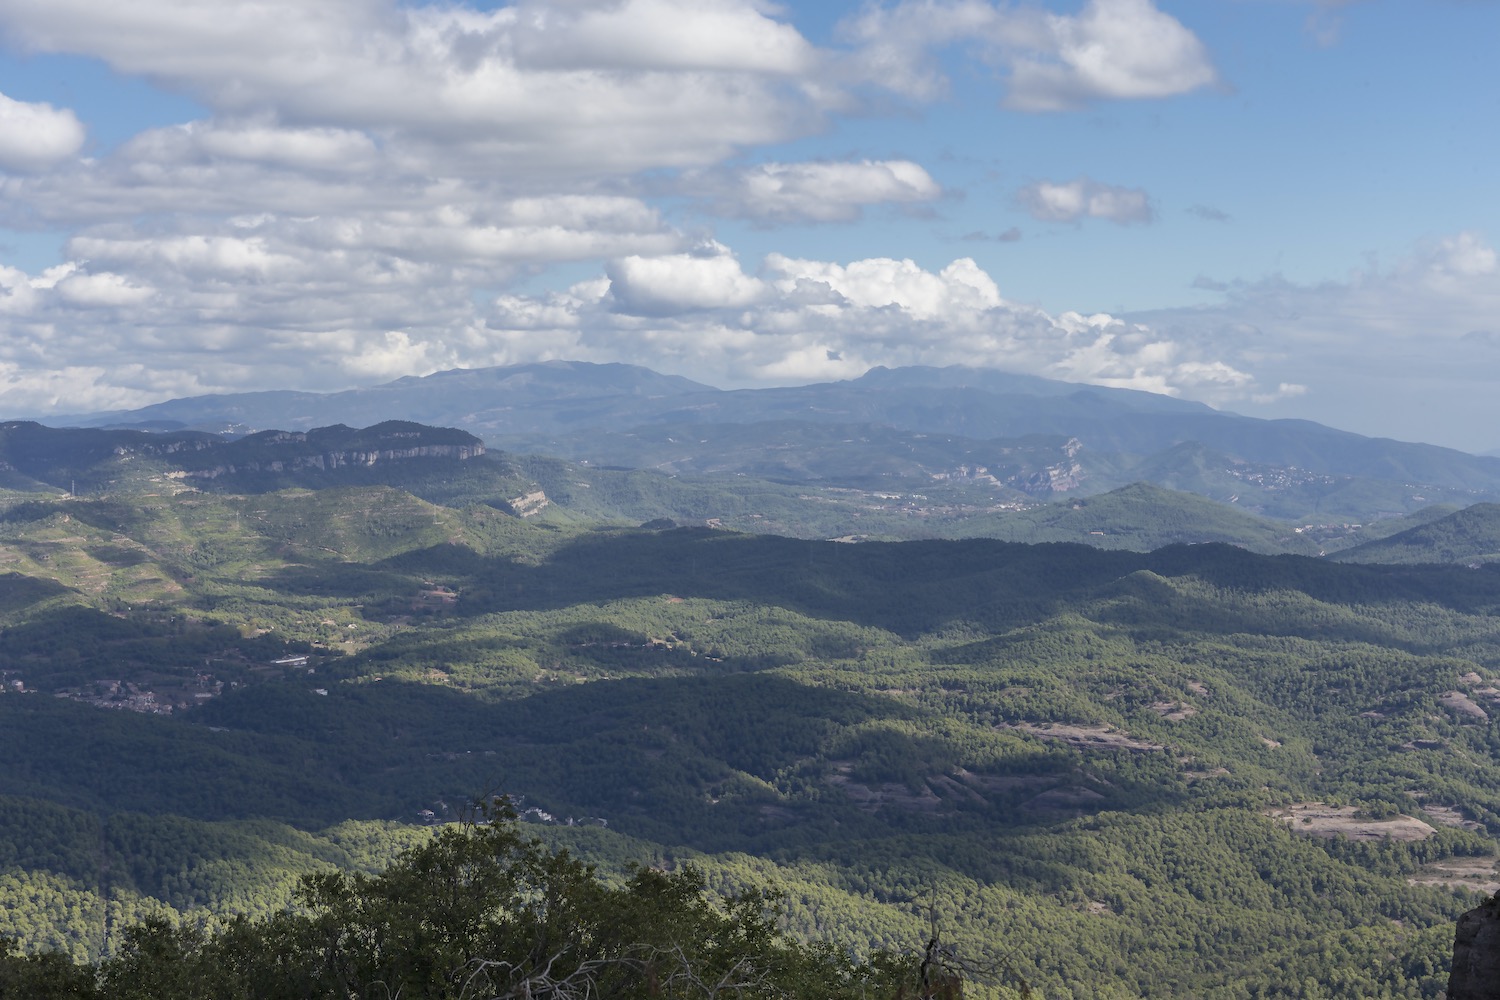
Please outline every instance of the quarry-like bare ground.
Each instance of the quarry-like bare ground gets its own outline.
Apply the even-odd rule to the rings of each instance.
[[[1465,829],[1480,831],[1484,830],[1484,825],[1468,819],[1455,807],[1436,803],[1424,802],[1421,807],[1430,817],[1440,825]]]
[[[1409,883],[1415,885],[1428,885],[1467,889],[1488,894],[1500,891],[1500,860],[1492,856],[1482,857],[1452,857],[1423,867],[1414,875],[1408,878]]]
[[[1341,835],[1351,840],[1380,840],[1387,839],[1405,841],[1425,840],[1436,832],[1432,826],[1416,818],[1403,815],[1380,819],[1361,818],[1355,814],[1359,811],[1353,806],[1336,807],[1320,802],[1303,802],[1268,810],[1267,815],[1282,821],[1296,834],[1330,839]]]

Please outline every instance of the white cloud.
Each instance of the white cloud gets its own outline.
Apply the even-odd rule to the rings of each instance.
[[[8,314],[12,315],[28,313],[33,307],[36,300],[36,291],[41,286],[40,282],[46,278],[32,279],[24,272],[17,268],[0,265],[0,314]]]
[[[1023,207],[1035,218],[1045,221],[1071,222],[1086,218],[1102,218],[1119,224],[1144,223],[1152,221],[1153,213],[1149,197],[1145,190],[1109,185],[1081,177],[1064,183],[1040,181],[1023,188],[1017,196]]]
[[[1065,111],[1096,100],[1160,98],[1188,93],[1217,82],[1218,77],[1204,44],[1188,29],[1149,0],[1089,0],[1077,15],[1056,14],[1036,5],[1015,5],[974,0],[902,0],[891,7],[871,6],[844,26],[845,35],[859,46],[851,60],[865,78],[915,98],[929,100],[944,93],[947,83],[932,57],[935,51],[958,43],[976,48],[1009,79],[1005,105],[1023,111]]]
[[[613,300],[618,311],[636,315],[672,315],[697,310],[741,307],[755,302],[765,291],[764,283],[742,271],[738,261],[724,246],[714,243],[691,253],[652,258],[634,254],[613,262],[608,269]]]
[[[1500,258],[1495,249],[1487,244],[1476,232],[1463,232],[1441,241],[1432,257],[1431,266],[1434,271],[1442,274],[1465,278],[1497,274],[1500,269]]]
[[[1091,0],[1078,16],[1048,15],[1045,30],[1028,52],[1023,52],[1013,61],[1007,104],[1020,110],[1041,111],[1064,110],[1095,99],[1161,98],[1186,93],[1213,84],[1218,78],[1203,44],[1177,20],[1156,8],[1150,0]]]
[[[726,246],[710,243],[690,252],[621,256],[608,265],[606,276],[535,296],[507,293],[476,307],[473,290],[480,279],[468,264],[407,260],[360,246],[319,250],[252,227],[242,236],[74,240],[90,257],[41,276],[0,268],[0,307],[16,336],[0,342],[0,369],[19,388],[7,401],[12,413],[27,400],[68,396],[70,411],[189,393],[279,387],[326,389],[442,369],[564,358],[641,363],[727,385],[854,376],[876,364],[973,364],[1177,394],[1220,403],[1264,394],[1243,345],[1214,347],[1212,339],[1106,315],[1050,314],[1006,300],[990,275],[967,257],[932,270],[910,260],[880,258],[835,262],[772,254],[751,274]],[[72,372],[77,385],[67,393],[43,372]]]
[[[294,221],[285,226],[288,238],[324,249],[376,250],[409,260],[538,265],[544,263],[605,257],[635,251],[665,253],[677,249],[684,240],[664,224],[656,212],[635,199],[606,196],[568,196],[481,205],[444,205],[433,209],[372,212],[360,217],[337,216]]]
[[[907,160],[865,161],[851,162],[765,163],[724,174],[690,178],[685,186],[688,191],[699,191],[713,199],[714,209],[721,214],[767,221],[848,222],[859,218],[864,207],[879,204],[907,204],[931,201],[942,196],[942,188],[921,165]]]
[[[496,300],[487,324],[515,358],[568,357],[646,363],[715,383],[732,385],[852,377],[877,364],[975,364],[1222,401],[1246,398],[1257,381],[1230,358],[1211,357],[1196,343],[1180,343],[1152,329],[1103,314],[1054,316],[1004,300],[991,277],[969,259],[959,259],[934,272],[911,261],[876,258],[840,263],[769,255],[758,277],[750,275],[720,246],[699,254],[616,263],[607,283],[592,282],[536,298],[508,295]]]
[[[526,65],[577,68],[727,70],[793,76],[814,70],[820,58],[815,49],[790,26],[767,18],[764,6],[728,0],[629,0],[623,3],[523,4],[515,35],[519,59]]]
[[[922,100],[933,100],[947,92],[948,81],[939,68],[933,53],[957,43],[989,42],[992,47],[1008,23],[1017,15],[986,0],[902,0],[890,6],[870,4],[840,25],[840,33],[854,48],[848,59],[850,74],[892,91]]]
[[[162,239],[106,239],[80,236],[69,243],[69,250],[74,256],[111,265],[140,270],[167,268],[191,278],[225,278],[256,279],[278,276],[289,277],[300,265],[293,256],[272,252],[263,238],[184,236]]]
[[[152,288],[135,285],[120,275],[108,272],[98,272],[86,274],[74,274],[59,281],[56,286],[58,293],[71,304],[86,306],[126,306],[140,303],[150,298],[153,293]]]
[[[271,119],[304,131],[289,150],[289,134],[220,136],[212,141],[229,150],[325,157],[348,130],[374,133],[420,163],[443,160],[446,173],[486,174],[501,162],[509,172],[543,177],[561,173],[587,175],[710,164],[745,146],[788,139],[816,127],[824,110],[821,87],[805,86],[820,58],[793,28],[747,0],[640,0],[560,4],[529,0],[488,11],[445,5],[402,7],[390,0],[338,0],[309,4],[284,0],[226,5],[215,0],[152,0],[102,7],[91,0],[59,0],[33,5],[11,1],[0,8],[12,36],[33,49],[94,55],[122,72],[141,75],[188,92],[231,119]]]
[[[324,128],[280,128],[268,121],[220,126],[210,123],[194,123],[185,127],[203,152],[212,156],[258,162],[302,169],[348,171],[369,166],[376,153],[374,141],[362,132],[346,129]]]
[[[607,276],[578,284],[567,290],[550,292],[538,297],[515,295],[503,295],[497,298],[493,306],[490,323],[494,329],[518,332],[577,330],[582,324],[582,317],[589,311],[598,309],[611,289],[611,281]]]
[[[140,388],[120,384],[126,379],[134,380],[145,374],[139,364],[125,368],[95,365],[74,365],[53,369],[39,369],[0,359],[0,397],[5,400],[7,414],[23,415],[59,412],[71,413],[133,408],[160,401],[165,396],[183,396],[202,391],[202,386],[191,379],[159,379]]]
[[[767,270],[778,277],[777,286],[783,293],[792,293],[810,283],[824,285],[838,296],[839,301],[860,309],[879,309],[895,306],[915,320],[931,320],[958,312],[974,313],[1003,306],[998,289],[991,278],[969,258],[958,259],[936,274],[925,270],[910,260],[870,259],[844,264],[794,259],[773,253],[767,260]]]
[[[1075,16],[980,0],[933,0],[867,7],[844,51],[813,47],[769,0],[525,0],[492,8],[379,0],[270,1],[150,0],[103,6],[92,0],[0,1],[0,29],[22,49],[81,54],[195,99],[209,110],[204,120],[145,131],[97,157],[78,157],[86,136],[72,111],[10,101],[0,112],[0,227],[67,233],[67,263],[33,274],[0,264],[0,380],[9,406],[50,399],[67,409],[140,404],[163,396],[269,387],[330,389],[401,374],[559,357],[632,360],[730,382],[858,374],[871,364],[970,362],[1156,383],[1172,388],[1233,383],[1210,377],[1217,358],[1177,343],[1167,352],[1113,321],[1079,328],[1004,300],[991,277],[967,258],[938,269],[882,257],[836,263],[774,254],[748,265],[704,232],[683,232],[649,198],[765,224],[854,221],[873,206],[921,206],[945,195],[925,166],[903,157],[725,165],[744,151],[816,132],[874,92],[936,96],[943,84],[930,59],[942,47],[972,44],[1017,87],[1016,68],[1029,61],[1065,69],[1067,100],[1156,95],[1197,85],[1164,69],[1193,50],[1150,3],[1135,12],[1172,47],[1154,64],[1117,22],[1121,0],[1095,0]],[[601,262],[602,275],[560,291],[521,295],[513,287],[556,263]],[[1089,183],[1084,213],[1125,222],[1144,209],[1144,193]],[[1455,247],[1448,270],[1482,264],[1482,256]]]
[[[21,102],[0,93],[0,168],[17,171],[38,170],[75,155],[82,147],[86,137],[84,128],[72,110],[54,108],[51,104]]]
[[[195,137],[207,154],[313,169],[341,169],[366,161],[377,143],[395,160],[456,176],[490,176],[499,163],[512,178],[598,177],[656,168],[707,167],[738,151],[817,131],[831,112],[853,106],[850,87],[870,87],[931,99],[944,88],[931,53],[948,45],[972,43],[1010,78],[1008,103],[1029,110],[1052,110],[1096,99],[1158,97],[1187,92],[1215,81],[1214,71],[1195,35],[1147,0],[1091,0],[1077,16],[974,0],[914,0],[868,9],[846,27],[851,51],[820,50],[804,39],[775,6],[756,0],[525,0],[488,10],[456,5],[405,6],[393,0],[327,0],[314,4],[283,0],[227,5],[215,0],[150,0],[102,6],[93,0],[0,1],[0,23],[14,41],[32,50],[93,55],[125,74],[144,76],[202,101],[223,123]],[[53,126],[69,138],[50,148],[79,149],[77,122],[59,117]]]

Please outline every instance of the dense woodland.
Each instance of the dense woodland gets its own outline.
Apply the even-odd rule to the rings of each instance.
[[[405,851],[377,875],[324,870],[301,878],[292,906],[258,918],[237,917],[212,933],[154,915],[126,929],[117,952],[96,963],[74,963],[56,952],[23,955],[0,943],[0,997],[30,1000],[225,1000],[344,1000],[351,997],[421,997],[433,1000],[566,1000],[577,997],[688,998],[720,996],[820,1000],[912,997],[957,998],[965,971],[959,958],[932,939],[919,961],[881,953],[856,961],[839,948],[802,943],[776,924],[774,900],[753,890],[715,898],[691,864],[672,870],[635,866],[613,885],[565,850],[551,850],[521,832],[504,800]],[[1030,987],[1012,974],[1024,996]]]
[[[0,996],[22,996],[41,975],[69,996],[336,996],[274,975],[312,974],[312,934],[342,920],[339,942],[381,938],[358,920],[407,921],[394,908],[418,866],[486,842],[493,857],[558,872],[604,925],[641,927],[643,936],[602,945],[623,973],[679,949],[753,937],[767,996],[797,980],[823,984],[809,996],[882,996],[918,966],[934,930],[967,970],[966,995],[1114,998],[1438,998],[1444,986],[1454,918],[1499,883],[1494,833],[1500,833],[1500,569],[1479,561],[1349,565],[1209,543],[1142,551],[976,539],[851,544],[698,528],[601,526],[564,509],[525,518],[456,487],[445,505],[387,485],[311,483],[275,493],[204,492],[148,477],[140,488],[75,497],[17,491],[0,502],[0,935]],[[470,915],[488,960],[521,967],[495,924],[536,913],[500,894]],[[463,826],[468,802],[502,792],[516,804],[519,825]],[[712,955],[678,955],[693,974],[740,954],[727,945]],[[392,981],[381,956],[347,954],[362,976]],[[464,996],[414,984],[404,996]]]

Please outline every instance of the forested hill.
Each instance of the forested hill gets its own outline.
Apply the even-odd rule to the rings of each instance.
[[[1394,563],[1446,563],[1479,564],[1500,560],[1500,505],[1485,502],[1379,540],[1360,545],[1338,555],[1339,561]]]
[[[789,430],[800,444],[763,453],[759,427],[725,437],[710,429],[700,446],[730,457],[737,446],[764,457],[751,463],[763,479],[735,472],[684,473],[594,465],[492,450],[466,431],[389,420],[363,430],[338,425],[303,431],[263,431],[234,439],[201,433],[45,427],[34,423],[0,424],[0,488],[40,494],[70,493],[91,501],[111,495],[164,495],[191,490],[227,495],[263,494],[293,488],[394,487],[448,508],[480,504],[558,524],[605,523],[632,525],[662,520],[800,537],[875,540],[942,537],[987,537],[1024,542],[1079,541],[1100,547],[1146,551],[1173,543],[1226,542],[1264,553],[1324,554],[1433,521],[1454,509],[1434,504],[1408,515],[1364,523],[1325,518],[1290,522],[1258,515],[1236,503],[1218,503],[1196,493],[1138,482],[1093,495],[1058,493],[1049,501],[1001,483],[997,475],[1033,482],[1040,473],[1024,472],[1068,450],[1066,442],[1044,437],[1005,446],[1015,475],[996,467],[958,465],[960,473],[933,480],[917,455],[943,455],[938,464],[968,462],[971,443],[916,434],[901,438],[866,428],[861,441],[878,452],[904,439],[911,447],[906,458],[872,459],[835,424],[811,435],[803,424]],[[913,477],[927,477],[920,493],[908,490]]]
[[[1008,962],[1045,996],[1066,998],[1437,997],[1456,917],[1480,887],[1500,886],[1492,831],[1500,831],[1498,575],[1494,568],[1354,565],[1212,545],[1176,545],[1149,553],[975,540],[848,544],[693,529],[602,528],[512,515],[492,505],[446,508],[385,486],[247,495],[187,493],[50,501],[16,498],[0,521],[0,871],[0,932],[89,959],[118,950],[131,923],[157,913],[214,931],[227,913],[282,913],[299,875],[339,867],[376,871],[487,790],[514,793],[532,830],[620,874],[631,861],[672,869],[691,861],[716,892],[768,885],[784,894],[788,929],[843,949],[922,947],[936,920],[945,943],[982,970]]]

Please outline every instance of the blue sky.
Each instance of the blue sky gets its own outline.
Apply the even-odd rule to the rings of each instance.
[[[730,387],[850,377],[875,364],[972,364],[1176,394],[1256,416],[1308,418],[1366,433],[1481,450],[1500,447],[1500,196],[1500,93],[1492,68],[1500,21],[1496,0],[1071,0],[1041,3],[946,0],[776,4],[752,0],[564,0],[432,5],[371,1],[139,0],[113,9],[94,0],[0,1],[0,417],[127,407],[187,394],[269,388],[335,389],[437,370],[558,358],[632,362]]]

